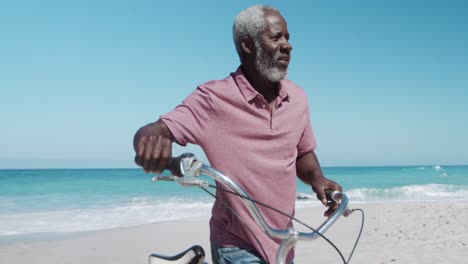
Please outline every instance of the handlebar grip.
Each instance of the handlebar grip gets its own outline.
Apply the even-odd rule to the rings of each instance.
[[[191,168],[193,164],[196,160],[196,158],[193,154],[189,153],[185,153],[177,157],[173,157],[169,159],[166,169],[170,170],[173,176],[182,177],[183,177],[186,172],[186,170],[191,169]]]
[[[335,206],[336,205],[338,204],[336,202],[332,197],[334,191],[331,189],[327,189],[326,191],[325,189],[325,194],[327,201],[328,205],[331,207]]]
[[[167,169],[170,171],[173,176],[181,177],[182,175],[181,166],[181,162],[182,156],[178,156],[180,157],[171,157],[167,165]]]
[[[332,200],[332,195],[333,191],[332,189],[328,189],[324,191],[326,196],[327,200]]]

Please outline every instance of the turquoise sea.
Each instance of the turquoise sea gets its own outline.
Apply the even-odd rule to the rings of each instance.
[[[191,219],[209,216],[213,198],[200,189],[183,187],[171,182],[162,182],[152,183],[152,174],[146,174],[139,169],[47,169],[31,170],[0,170],[0,241],[10,241],[35,236],[49,235],[117,228],[178,219]],[[429,201],[441,201],[468,200],[468,166],[408,166],[404,167],[323,167],[325,175],[341,184],[350,198],[351,203]],[[297,207],[319,206],[309,187],[298,181],[298,197],[311,199],[297,199]]]

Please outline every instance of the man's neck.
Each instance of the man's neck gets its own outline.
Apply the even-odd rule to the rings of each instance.
[[[269,81],[262,77],[260,73],[256,70],[247,68],[248,67],[241,66],[244,75],[249,82],[255,90],[263,96],[268,103],[274,102],[279,94],[279,82],[273,82]]]

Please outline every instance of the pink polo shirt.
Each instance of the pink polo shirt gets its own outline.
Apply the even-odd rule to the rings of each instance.
[[[236,72],[222,80],[210,81],[200,86],[172,111],[161,117],[174,136],[177,143],[184,146],[188,143],[200,145],[212,166],[238,183],[253,198],[293,216],[296,197],[296,158],[312,151],[316,145],[310,121],[307,99],[305,92],[289,80],[280,81],[280,89],[275,108],[270,110],[267,102],[250,84],[239,67]],[[275,257],[279,244],[264,234],[254,221],[238,197],[218,191],[210,222],[210,241],[217,246],[233,246],[256,250],[271,263],[275,263]],[[258,206],[265,219],[273,228],[282,229],[292,225],[290,219],[261,206]],[[238,214],[244,223],[223,205],[220,200],[227,202]],[[266,255],[256,241],[254,236],[261,242]],[[252,232],[248,231],[244,224],[248,225]]]

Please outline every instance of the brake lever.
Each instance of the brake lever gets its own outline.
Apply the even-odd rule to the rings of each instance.
[[[152,182],[163,181],[175,181],[175,176],[156,176],[152,178]]]
[[[203,164],[199,161],[197,159],[193,154],[189,153],[185,153],[177,158],[171,158],[168,169],[176,175],[164,176],[156,176],[152,178],[152,182],[161,181],[174,181],[178,183],[183,186],[188,186],[209,187],[209,183],[199,178]]]

